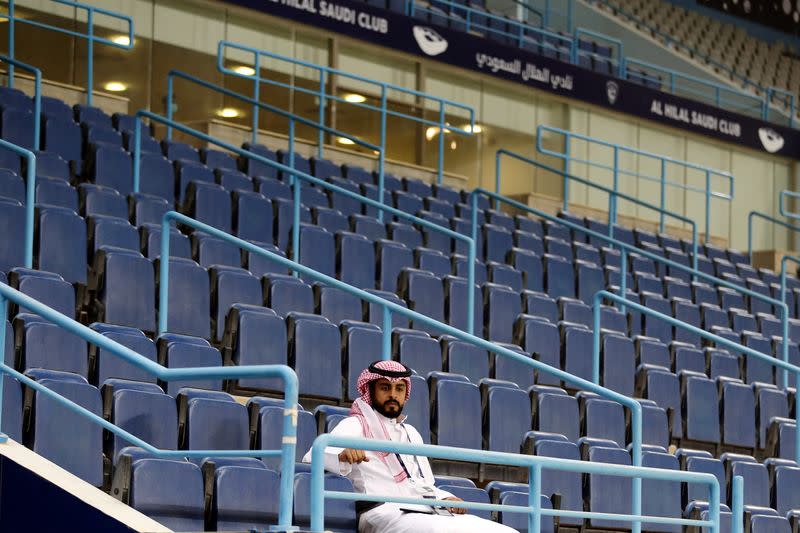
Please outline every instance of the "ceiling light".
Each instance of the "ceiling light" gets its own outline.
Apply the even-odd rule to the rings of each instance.
[[[354,141],[348,138],[342,137],[338,137],[337,140],[338,143],[344,145],[354,145],[355,143]]]
[[[240,111],[234,108],[227,107],[220,109],[216,112],[217,116],[224,118],[235,118],[240,116]]]
[[[431,141],[439,132],[439,128],[437,127],[431,126],[426,129],[425,136],[428,141]]]
[[[253,67],[242,65],[234,67],[234,72],[241,75],[251,77],[255,75],[255,70]]]
[[[123,46],[129,46],[131,42],[129,36],[127,35],[116,35],[111,38],[111,41],[118,45]]]
[[[452,140],[450,146],[451,150],[455,150],[457,147],[457,142],[454,140]]]
[[[346,102],[351,103],[362,103],[366,101],[366,97],[362,95],[353,93],[349,94],[347,94],[344,98]]]
[[[121,82],[116,81],[112,81],[105,84],[104,87],[105,90],[111,92],[123,92],[127,90],[127,85]]]
[[[478,134],[482,132],[482,127],[476,123],[473,127],[473,125],[468,124],[462,127],[462,129],[468,133],[474,134]]]

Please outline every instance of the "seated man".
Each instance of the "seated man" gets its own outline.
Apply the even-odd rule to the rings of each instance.
[[[393,361],[377,361],[362,372],[358,381],[358,390],[361,396],[354,403],[348,417],[340,422],[332,431],[333,435],[370,438],[423,444],[422,438],[414,427],[406,423],[402,410],[411,393],[410,370],[400,363]],[[451,494],[435,487],[433,475],[427,457],[328,447],[325,453],[325,467],[328,471],[348,477],[352,482],[356,491],[372,495],[435,499],[461,501]],[[357,502],[359,533],[515,533],[515,529],[468,514],[464,508],[434,508],[430,506],[389,503]],[[304,458],[304,462],[311,462],[310,450]]]

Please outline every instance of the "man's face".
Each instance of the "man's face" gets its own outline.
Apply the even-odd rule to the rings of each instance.
[[[375,410],[382,415],[388,418],[396,418],[401,415],[404,406],[406,395],[406,383],[402,381],[391,382],[382,378],[372,383],[372,405]]]

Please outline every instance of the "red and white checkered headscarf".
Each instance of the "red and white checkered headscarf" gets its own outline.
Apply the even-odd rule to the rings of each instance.
[[[410,369],[397,361],[387,360],[382,360],[374,363],[362,371],[357,382],[357,389],[362,398],[368,405],[372,406],[371,392],[369,384],[379,379],[386,379],[391,382],[404,381],[406,385],[406,394],[405,401],[409,400],[411,389],[411,384],[410,377],[406,376],[399,377],[392,374],[401,373],[409,373]]]

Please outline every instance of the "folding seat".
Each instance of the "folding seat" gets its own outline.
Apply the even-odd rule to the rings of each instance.
[[[437,321],[444,322],[444,288],[441,279],[425,271],[409,268],[404,268],[401,273],[398,282],[398,294],[408,303],[408,307],[413,310]],[[412,328],[433,333],[437,332],[434,328],[422,323],[417,323],[412,320]]]
[[[301,224],[300,231],[300,239],[299,262],[304,265],[321,273],[333,277],[336,275],[336,252],[334,238],[330,233],[323,228],[306,224]]]
[[[703,328],[707,331],[711,331],[713,327],[718,326],[726,328],[730,328],[730,321],[727,313],[717,306],[710,304],[704,303],[700,305]]]
[[[31,98],[19,89],[15,89],[8,87],[2,87],[0,90],[0,108],[4,109],[13,109],[33,112],[33,104]]]
[[[128,200],[129,216],[134,226],[141,226],[147,224],[160,225],[164,214],[171,210],[170,204],[162,198],[145,194],[130,194]]]
[[[142,253],[151,260],[160,257],[161,249],[161,226],[154,224],[142,224],[140,228],[140,238]],[[191,243],[188,237],[182,234],[178,229],[174,227],[170,229],[170,240],[169,251],[170,257],[178,257],[188,259],[192,257]]]
[[[11,355],[7,353],[7,362],[23,372],[32,368],[40,368],[65,372],[70,372],[86,377],[88,373],[87,342],[39,316],[28,313],[21,313],[13,320],[16,355],[16,361],[9,360]]]
[[[92,314],[98,321],[140,329],[149,332],[155,331],[155,276],[152,262],[136,251],[112,247],[102,247],[95,256],[93,271],[88,288],[91,294]]]
[[[213,171],[209,168],[199,163],[188,160],[180,160],[175,163],[175,183],[177,187],[178,198],[177,199],[178,205],[184,205],[187,197],[187,192],[191,183],[203,183],[211,185],[216,185]]]
[[[445,185],[433,183],[431,186],[434,197],[438,200],[453,206],[457,205],[461,200],[461,192]]]
[[[590,305],[593,301],[594,296],[597,292],[606,289],[603,270],[595,265],[578,259],[575,263],[577,290],[577,298]]]
[[[682,469],[690,472],[710,474],[716,476],[720,486],[721,493],[720,497],[721,501],[725,501],[726,480],[725,475],[725,468],[721,460],[712,457],[708,452],[698,452],[697,454],[687,455],[679,453],[683,450],[678,450],[678,455],[682,463]],[[710,497],[708,486],[696,483],[691,483],[683,485],[683,503],[688,504],[694,501],[709,501]]]
[[[534,431],[563,435],[570,443],[577,443],[580,433],[580,419],[578,402],[575,397],[570,396],[562,389],[557,387],[541,385],[536,385],[530,389],[530,393],[534,418]]]
[[[361,288],[374,288],[376,277],[375,250],[374,243],[362,235],[346,232],[341,232],[336,235],[336,261],[338,277],[343,282]]]
[[[103,432],[101,427],[87,418],[72,411],[48,396],[34,392],[26,395],[23,425],[25,429],[24,444],[41,456],[51,461],[90,484],[99,487],[103,485]],[[98,390],[87,383],[85,379],[77,375],[58,372],[47,372],[38,380],[38,384],[70,400],[98,416],[102,416],[101,398]],[[65,446],[64,442],[69,442],[70,446]]]
[[[748,296],[750,313],[755,315],[759,313],[776,314],[776,312],[771,304],[752,296]],[[770,299],[772,296],[769,286],[762,282],[756,279],[747,278],[746,282],[749,289]]]
[[[112,128],[112,121],[111,117],[99,108],[82,104],[77,104],[73,106],[74,118],[76,122],[99,126],[103,127]]]
[[[328,190],[327,193],[329,199],[330,207],[339,211],[345,216],[362,213],[362,202],[355,198],[352,198],[340,193]],[[360,196],[361,194],[359,186],[351,181],[341,178],[333,177],[326,179],[334,185],[349,191],[354,194]]]
[[[8,284],[22,293],[51,307],[57,311],[72,318],[75,314],[76,308],[76,299],[74,287],[65,281],[59,274],[18,267],[8,273]],[[30,311],[20,306],[14,306],[9,315],[13,316],[19,313],[26,313]],[[5,283],[5,275],[0,280]]]
[[[455,275],[466,279],[468,275],[468,269],[469,263],[466,257],[461,255],[453,254],[451,258],[453,269]],[[474,273],[475,283],[479,285],[479,286],[485,284],[488,279],[486,265],[479,260],[476,260],[474,264]]]
[[[311,287],[301,280],[290,275],[270,273],[263,278],[263,286],[264,299],[267,306],[281,316],[286,316],[289,312],[294,311],[305,313],[314,313],[314,299]]]
[[[115,189],[121,194],[126,195],[132,192],[133,177],[132,172],[132,164],[130,155],[121,148],[101,144],[91,147],[88,157],[88,167],[86,173],[92,183]]]
[[[683,437],[689,440],[712,444],[720,443],[720,422],[716,384],[711,380],[702,375],[685,371],[681,376],[681,395],[682,399],[684,428]]]
[[[277,178],[277,170],[275,167],[250,157],[242,157],[239,161],[240,167],[244,172],[253,177],[258,176],[275,179]],[[243,149],[270,161],[277,163],[278,159],[276,153],[262,145],[249,143],[243,143]]]
[[[440,215],[446,219],[450,219],[455,217],[455,208],[453,203],[450,203],[443,200],[432,197],[423,197],[424,206],[426,211]]]
[[[487,450],[508,453],[520,453],[522,449],[522,443],[526,433],[530,430],[532,420],[531,415],[530,400],[526,392],[518,388],[513,388],[497,386],[484,391],[482,403],[483,407],[483,448]]]
[[[758,432],[758,448],[763,449],[767,447],[767,435],[771,422],[775,418],[788,418],[789,414],[789,409],[787,393],[772,385],[757,383],[753,386],[755,397],[755,416]]]
[[[668,276],[664,277],[665,290],[665,294],[668,299],[679,298],[690,301],[692,300],[692,292],[689,284],[679,279]]]
[[[408,367],[412,368],[417,374],[425,378],[432,372],[442,372],[442,360],[441,349],[437,341],[424,332],[399,328],[392,331],[392,349],[395,358]],[[373,360],[377,357],[373,356]]]
[[[269,199],[272,200],[280,198],[292,201],[293,197],[293,188],[275,178],[261,177],[254,177],[254,184],[256,188],[256,192],[260,193]]]
[[[334,375],[341,375],[341,349],[340,334],[338,328],[323,317],[300,312],[290,312],[287,316],[287,325],[289,348],[289,364],[297,373],[300,384],[300,394],[337,400],[341,398],[341,381],[328,379]]]
[[[547,236],[544,240],[546,253],[553,255],[559,256],[569,261],[574,261],[574,253],[571,246],[571,240],[570,242],[553,237]]]
[[[771,339],[774,337],[782,337],[782,328],[781,321],[770,315],[759,313],[757,317],[758,327],[757,331],[761,333],[764,338]]]
[[[716,276],[722,278],[724,274],[736,274],[736,270],[735,266],[726,259],[722,258],[711,258],[714,265]]]
[[[451,446],[475,449],[481,449],[481,434],[473,429],[481,426],[481,399],[479,390],[477,386],[466,381],[438,380],[431,388],[432,397],[431,420],[431,442],[441,446]]]
[[[34,116],[31,111],[7,108],[0,113],[0,132],[4,140],[18,146],[29,150],[33,150],[33,144],[34,129],[33,124],[34,120]],[[12,167],[12,170],[18,170]]]
[[[375,185],[362,183],[359,187],[361,192],[361,195],[375,201],[380,201],[378,194],[378,187]],[[385,186],[382,204],[389,207],[393,207],[391,190],[386,182]],[[364,205],[363,210],[364,215],[376,218],[381,210],[377,207]],[[384,211],[384,219],[386,222],[393,220],[392,215],[391,215]]]
[[[570,262],[560,257],[549,254],[545,254],[543,258],[543,262],[545,273],[545,285],[547,294],[552,298],[556,299],[562,296],[575,298],[575,280],[572,266]]]
[[[447,235],[434,229],[424,227],[420,224],[414,225],[421,233],[423,237],[424,246],[430,249],[434,249],[446,254],[450,254],[453,249],[452,239]],[[446,229],[450,229],[450,219],[436,213],[425,211],[419,211],[416,216],[426,221]]]
[[[14,172],[10,170],[0,168],[0,198],[10,200],[16,201],[21,203],[25,203],[25,182]]]
[[[524,347],[525,352],[529,353],[535,359],[557,369],[561,369],[560,341],[558,329],[556,325],[540,318],[520,314],[515,327],[515,342]],[[559,379],[546,372],[537,370],[534,374],[535,383],[543,385],[560,385]]]
[[[526,314],[547,319],[551,324],[556,324],[559,319],[559,310],[556,302],[545,294],[528,290],[523,293],[523,309]]]
[[[793,528],[793,523],[797,524],[793,509],[789,514],[793,521],[788,518],[771,514],[757,514],[747,515],[751,517],[746,523],[747,530],[751,533],[789,533]]]
[[[197,149],[186,143],[178,141],[166,140],[167,139],[161,141],[162,151],[167,158],[173,161],[183,160],[196,163],[201,163],[200,155]]]
[[[364,183],[373,184],[373,174],[369,171],[361,167],[345,164],[341,166],[342,177],[356,183]]]
[[[128,208],[125,198],[114,190],[106,187],[89,184],[81,184],[78,188],[80,196],[80,203],[81,213],[85,216],[99,215],[117,218],[127,220],[128,214]]]
[[[521,230],[515,230],[512,235],[515,247],[528,251],[529,251],[541,256],[545,253],[544,243],[541,237]]]
[[[412,249],[423,246],[422,234],[412,226],[404,223],[396,222],[390,222],[387,226],[390,239],[403,244],[409,248]]]
[[[725,446],[754,449],[756,445],[756,431],[755,398],[751,387],[727,378],[720,378],[717,380],[719,391],[721,418],[721,433],[722,439],[721,443]]]
[[[570,323],[582,325],[589,329],[593,329],[593,313],[592,308],[577,300],[570,298],[562,297],[558,299],[561,320]]]
[[[23,443],[23,393],[20,383],[14,378],[8,375],[3,375],[3,405],[5,406],[3,410],[2,431],[7,437],[20,443]],[[13,340],[6,343],[13,346]],[[7,334],[11,335],[11,331],[7,331]],[[6,330],[11,330],[8,325]]]
[[[672,314],[674,318],[697,328],[701,328],[701,315],[699,307],[687,300],[675,297],[672,301]],[[689,343],[695,345],[700,345],[702,339],[698,333],[694,333],[682,327],[674,327],[674,337],[676,341]]]
[[[273,212],[275,215],[275,243],[278,248],[282,250],[288,250],[292,240],[293,220],[293,201],[281,198],[273,199]],[[301,206],[300,211],[300,219],[301,223],[312,223],[310,211],[306,206]],[[269,198],[269,194],[264,195]]]
[[[509,343],[513,341],[513,325],[521,311],[521,301],[518,293],[506,286],[488,283],[483,286],[484,316],[484,337],[491,341]]]
[[[443,367],[446,372],[466,376],[472,383],[478,383],[481,379],[489,377],[490,373],[489,360],[489,355],[487,351],[473,344],[455,338],[447,335],[440,336],[440,341],[442,348],[442,357]]]
[[[668,323],[660,319],[650,315],[643,315],[643,333],[648,336],[656,338],[667,344],[673,340],[672,326]],[[641,295],[641,303],[650,309],[668,316],[672,316],[672,310],[669,301],[657,295],[645,293]]]
[[[195,230],[191,237],[192,255],[203,268],[208,268],[215,265],[221,265],[235,267],[240,267],[242,263],[241,251],[237,245]]]
[[[667,370],[671,368],[670,354],[667,346],[659,340],[655,338],[644,336],[637,336],[635,339],[637,358],[637,366],[641,365],[658,366]]]
[[[465,331],[468,329],[469,320],[467,307],[468,291],[467,279],[453,276],[447,276],[444,278],[445,314],[446,323],[452,326]],[[483,321],[483,295],[477,283],[474,287],[474,301],[473,332],[480,333]]]
[[[486,223],[496,226],[504,228],[510,232],[514,232],[517,228],[514,219],[507,214],[497,210],[490,209],[485,211],[485,217]]]
[[[619,403],[605,399],[593,394],[580,391],[577,396],[580,406],[580,416],[583,437],[609,440],[614,442],[623,449],[626,445],[626,429],[624,408]]]
[[[235,170],[237,167],[236,159],[226,152],[213,149],[203,148],[199,150],[202,162],[208,167],[216,169],[226,169]]]
[[[63,180],[43,177],[37,178],[35,190],[35,205],[47,205],[65,208],[78,212],[79,207],[78,194],[76,189]]]
[[[790,512],[796,520],[796,509],[800,508],[800,494],[796,489],[800,480],[800,470],[795,463],[788,461],[777,459],[768,459],[764,462],[770,472],[771,502],[772,508],[777,510],[778,514],[782,516],[787,516]]]
[[[115,380],[119,386],[115,386],[109,404],[109,420],[114,424],[157,448],[165,450],[175,450],[178,444],[178,419],[175,398],[165,394],[157,385],[142,386],[146,384],[123,384],[122,380]],[[106,452],[109,458],[115,462],[120,452],[128,445],[125,439],[115,435],[106,440]]]
[[[656,277],[657,270],[653,260],[642,256],[638,254],[630,253],[630,270],[637,272],[649,274]]]
[[[346,321],[340,325],[342,344],[342,359],[344,371],[343,376],[345,380],[345,398],[351,400],[358,398],[357,381],[361,371],[378,358],[382,350],[382,334],[381,329],[373,324],[351,321]]]
[[[329,233],[334,234],[340,231],[349,231],[349,223],[346,217],[338,210],[324,207],[314,207],[311,211],[314,223],[328,231]]]
[[[209,344],[205,339],[172,333],[167,333],[159,336],[157,341],[158,357],[159,364],[171,368],[222,367],[222,358],[220,352]],[[181,388],[197,388],[218,391],[222,389],[222,380],[217,379],[205,380],[196,379],[161,383],[162,388],[171,396],[176,396]]]
[[[702,350],[691,344],[678,341],[674,341],[670,346],[671,368],[674,373],[678,374],[683,370],[688,370],[704,374],[707,374],[707,367],[706,356]]]
[[[733,309],[728,311],[732,328],[736,332],[741,334],[746,331],[755,332],[759,331],[755,317],[747,312],[737,309]]]
[[[271,243],[273,239],[273,220],[272,203],[259,193],[243,191],[239,190],[233,193],[232,205],[233,231],[239,238],[246,240]]]
[[[633,396],[635,386],[636,356],[633,342],[624,335],[606,332],[602,335],[600,361],[600,370],[603,386],[626,396]]]
[[[37,177],[47,177],[59,179],[70,182],[70,171],[69,164],[57,154],[48,152],[40,151],[36,153],[36,173]]]
[[[523,291],[523,284],[522,273],[510,266],[503,263],[489,262],[487,265],[489,281],[495,284],[507,286],[518,293]]]
[[[508,263],[515,269],[521,273],[522,277],[522,285],[524,289],[534,291],[541,291],[543,288],[543,274],[541,258],[532,252],[518,248],[512,248],[508,253]]]
[[[487,261],[505,262],[506,255],[514,246],[512,233],[503,227],[490,224],[484,224],[482,230],[484,246],[484,259]]]
[[[543,224],[545,235],[568,243],[572,241],[572,235],[571,230],[562,224],[548,220],[544,220]]]
[[[83,147],[80,127],[70,119],[66,119],[55,117],[48,117],[42,120],[42,149],[57,154],[67,161],[75,161],[80,162],[82,158]]]
[[[350,215],[349,219],[350,223],[350,229],[355,233],[360,234],[372,241],[376,241],[380,239],[386,239],[386,229],[384,225],[375,218],[367,215]]]
[[[586,484],[588,507],[591,512],[596,512],[620,514],[628,514],[630,510],[632,484],[628,478],[596,474],[588,474]],[[631,465],[630,456],[626,450],[593,446],[588,451],[590,462],[626,465]],[[628,522],[589,519],[591,527],[600,527],[616,529],[623,529],[628,526]]]
[[[396,209],[411,214],[415,214],[425,208],[421,197],[411,193],[398,190],[394,190],[392,193],[393,204]]]
[[[337,288],[326,286],[318,282],[314,287],[315,301],[317,313],[325,317],[332,323],[337,325],[344,321],[359,321],[363,319],[362,303],[359,297]]]
[[[228,465],[216,469],[214,474],[209,514],[209,520],[216,530],[262,530],[277,522],[280,485],[280,478],[278,473],[265,467],[253,468],[249,463],[245,465]]]
[[[443,277],[449,275],[451,271],[451,267],[450,258],[437,250],[426,248],[416,248],[414,251],[415,265],[417,269],[428,271],[438,277]]]
[[[643,506],[642,515],[674,518],[682,518],[681,491],[681,483],[673,481],[658,481],[650,479],[642,479],[642,500]],[[680,470],[678,461],[674,455],[664,453],[644,452],[642,458],[642,466],[664,470]],[[645,521],[641,526],[648,531],[659,531],[680,533],[682,529],[680,525],[649,523]]]
[[[664,451],[668,450],[670,441],[669,418],[665,409],[658,406],[654,401],[641,399],[639,402],[642,407],[642,439],[647,451]],[[627,435],[632,435],[632,418],[628,412],[626,412]]]
[[[736,457],[737,454],[723,454],[722,459],[726,466],[726,472],[730,489],[729,494],[729,503],[731,503],[732,495],[732,484],[734,476],[742,476],[744,479],[744,493],[743,502],[745,506],[745,510],[752,506],[759,507],[770,507],[770,498],[769,477],[767,469],[764,465],[757,462],[751,457],[747,456],[740,456]]]
[[[120,380],[132,381],[136,383],[150,383],[155,384],[156,378],[153,374],[112,354],[94,345],[89,346],[89,375],[92,382],[102,386],[109,381]],[[95,322],[90,327],[102,335],[134,351],[152,361],[157,361],[157,355],[155,343],[140,330],[132,328]]]
[[[637,376],[637,397],[643,397],[653,401],[660,407],[666,411],[669,417],[671,438],[680,439],[684,437],[683,424],[681,386],[677,376],[660,367],[644,367],[639,368]]]
[[[747,354],[743,359],[743,370],[746,383],[751,384],[758,382],[773,384],[775,383],[775,368],[767,361],[761,360]],[[757,334],[747,332],[741,336],[744,345],[751,349],[771,357],[773,356],[772,346],[769,340]]]
[[[81,128],[84,138],[85,146],[98,146],[103,145],[111,147],[123,147],[123,136],[117,131],[109,127],[95,126],[83,123]]]
[[[703,246],[706,256],[713,260],[718,258],[727,260],[727,253],[725,249],[716,246],[710,243],[705,243]]]
[[[690,286],[691,286],[693,294],[693,301],[699,306],[705,303],[715,306],[719,306],[718,294],[712,286],[702,282],[692,282]]]
[[[237,170],[229,169],[223,169],[217,168],[214,173],[218,184],[231,193],[238,191],[252,192],[254,189],[254,183],[247,175]]]
[[[522,357],[522,360],[517,360],[501,354],[490,353],[490,366],[493,370],[493,379],[514,383],[522,389],[527,389],[535,384],[535,373],[534,366],[525,362],[533,356],[523,350],[517,345],[508,343],[496,343],[500,346]]]
[[[726,310],[735,309],[739,309],[746,312],[748,308],[745,303],[744,298],[741,293],[725,287],[718,287],[718,292],[722,308]]]
[[[357,516],[354,501],[337,500],[329,502],[325,507],[325,529],[342,533],[356,533],[357,527]],[[306,528],[310,525],[311,513],[310,505],[311,481],[311,473],[295,473],[294,492],[297,496],[294,501],[294,516],[293,523],[302,528]],[[352,484],[347,478],[326,472],[324,480],[325,491],[354,492]]]
[[[67,282],[85,284],[87,279],[87,264],[85,251],[87,237],[85,221],[73,211],[68,209],[43,205],[38,208],[37,226],[35,232],[38,244],[36,268],[60,274]]]
[[[573,246],[575,254],[575,259],[585,261],[594,265],[601,266],[602,260],[599,250],[595,247],[591,245],[576,241],[573,241]]]
[[[593,336],[591,331],[585,326],[560,322],[561,336],[561,366],[563,370],[578,377],[590,380],[592,379],[592,352],[591,348]],[[564,385],[570,387],[568,383]]]
[[[48,118],[57,118],[72,121],[73,113],[72,109],[64,102],[58,98],[41,96],[40,100],[41,104],[41,113]]]
[[[211,291],[211,323],[215,341],[220,343],[225,332],[226,318],[233,305],[238,303],[258,306],[262,305],[262,298],[260,281],[248,271],[240,268],[221,266],[213,266],[209,271]]]
[[[188,187],[182,211],[189,216],[227,233],[231,233],[232,223],[232,214],[230,193],[219,185],[213,183],[191,182]]]
[[[381,327],[383,326],[383,307],[374,303],[365,304],[366,312],[366,317],[368,321]],[[366,289],[366,292],[395,304],[401,307],[407,308],[406,302],[398,297],[395,293],[391,292],[370,289]],[[399,327],[408,328],[410,322],[408,318],[397,313],[393,313],[391,317],[392,327],[395,328]]]
[[[223,392],[211,397],[190,397],[184,407],[179,401],[179,428],[178,437],[180,449],[189,450],[245,450],[250,448],[249,419],[247,408]],[[191,462],[198,464],[202,460],[195,458],[189,458]]]
[[[420,180],[412,178],[404,177],[401,180],[403,188],[406,192],[413,194],[421,198],[432,196],[432,190],[431,185]]]
[[[148,133],[142,135],[140,139],[140,154],[147,154],[163,156],[159,141],[158,141]],[[135,132],[123,130],[122,132],[122,142],[123,148],[131,154],[135,153]]]
[[[170,332],[205,338],[210,338],[210,291],[209,277],[205,269],[190,259],[171,257],[169,264],[169,296],[168,323]],[[160,272],[159,259],[155,264],[155,272]]]

